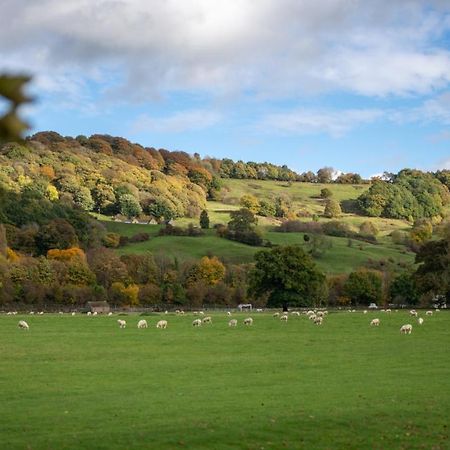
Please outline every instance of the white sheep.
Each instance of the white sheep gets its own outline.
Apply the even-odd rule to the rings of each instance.
[[[117,322],[118,323],[120,328],[123,329],[121,328],[126,328],[126,321],[121,319],[118,319]]]
[[[300,316],[300,312],[297,311],[293,311],[291,314],[296,316]]]
[[[210,323],[211,325],[212,321],[212,320],[210,316],[207,316],[203,318],[202,321],[204,323]]]
[[[419,314],[415,311],[417,310],[410,310],[409,314],[412,316],[417,317],[418,315]]]
[[[427,317],[429,314],[429,316],[433,315],[433,311],[430,310],[426,311],[425,315],[426,313]]]
[[[317,316],[315,315],[317,314],[312,314],[308,316],[309,320],[315,320]]]
[[[195,319],[192,323],[193,326],[195,327],[199,327],[203,324],[202,323],[201,319]]]
[[[95,310],[92,315],[95,316],[99,315],[98,314],[97,310],[96,312]]]
[[[30,315],[34,315],[35,314],[34,311],[30,311],[29,313]]]
[[[281,321],[283,321],[287,322],[288,318],[289,317],[285,314],[283,314],[280,318]]]
[[[323,311],[318,311],[316,314],[316,316],[320,317],[324,317],[324,315],[325,315]]]
[[[137,325],[137,328],[140,329],[148,328],[148,324],[146,320],[145,319],[141,319],[141,321],[140,319]]]
[[[91,310],[90,312],[89,310],[87,313],[87,316],[91,316],[92,314]]]
[[[419,317],[418,320],[418,324],[421,325],[423,324],[424,320],[423,318]]]
[[[404,324],[400,329],[400,333],[405,334],[411,334],[412,330],[412,325],[410,324]]]
[[[27,322],[23,320],[20,320],[18,323],[18,327],[21,329],[29,330],[29,326]]]
[[[258,308],[257,307],[256,312],[263,312],[263,309],[262,308]]]
[[[229,321],[228,324],[229,327],[236,327],[238,323],[239,322],[235,319],[233,319]]]
[[[379,326],[380,324],[380,320],[378,318],[374,318],[370,323],[371,326]]]
[[[310,310],[306,312],[306,316],[307,315],[309,316],[314,314],[316,313],[312,310]]]
[[[276,311],[273,315],[273,317],[279,317],[279,313],[277,312]]]
[[[77,314],[74,312],[72,312],[71,315],[74,316]]]
[[[363,314],[367,314],[368,312],[369,311],[365,310],[364,309]]]
[[[317,325],[322,325],[323,319],[323,317],[321,316],[316,316],[314,320],[314,323]]]
[[[385,312],[387,313],[391,313],[391,309],[386,309]]]
[[[114,313],[110,312],[109,311],[108,316],[112,316],[113,314]]]
[[[199,311],[200,316],[201,315],[204,315],[204,311]]]
[[[249,318],[244,319],[244,325],[251,326],[253,324],[253,320],[250,316]]]
[[[228,316],[231,316],[232,314],[229,310],[227,313]]]
[[[43,315],[44,313],[45,312],[41,311],[37,314],[39,315]]]
[[[166,329],[168,324],[169,323],[165,320],[161,320],[157,322],[156,327],[156,328],[161,329]]]

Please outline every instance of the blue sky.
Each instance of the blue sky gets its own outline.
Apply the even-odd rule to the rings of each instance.
[[[0,0],[0,70],[10,72],[26,71],[34,76],[32,90],[38,100],[25,111],[35,131],[54,130],[64,135],[103,133],[121,136],[144,145],[220,157],[286,164],[297,171],[316,170],[326,165],[339,170],[359,172],[364,176],[411,167],[427,170],[450,168],[450,2],[443,0],[378,0],[371,2],[360,0],[178,0],[64,0]]]

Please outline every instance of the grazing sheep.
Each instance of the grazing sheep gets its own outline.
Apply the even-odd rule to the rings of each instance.
[[[161,320],[157,322],[156,327],[157,328],[162,329],[166,329],[168,324],[169,323],[165,320]]]
[[[168,314],[168,311],[166,309],[165,314]]]
[[[87,316],[91,316],[92,314],[89,310],[87,313]]]
[[[42,311],[38,313],[38,315],[42,315],[45,313]]]
[[[433,315],[433,311],[429,310],[428,311],[427,310],[425,314],[430,316]]]
[[[391,309],[386,309],[385,312],[387,313],[391,313]]]
[[[30,311],[29,313],[30,315],[34,315],[35,314],[34,311]]]
[[[251,326],[253,323],[253,319],[249,317],[250,318],[246,318],[244,321],[244,325]]]
[[[308,316],[309,320],[315,320],[317,316],[315,315],[317,314],[312,314]]]
[[[417,314],[416,310],[410,310],[410,312],[409,312],[411,316],[417,317],[418,316],[418,312]]]
[[[400,333],[405,334],[411,334],[412,330],[412,325],[410,324],[404,324],[400,329]]]
[[[202,323],[201,319],[195,319],[192,323],[193,326],[195,327],[199,327],[203,324]]]
[[[365,310],[364,309],[363,314],[367,314],[368,312],[369,311]]]
[[[423,318],[419,317],[418,320],[418,324],[421,325],[423,324],[424,320]]]
[[[300,312],[296,311],[293,311],[291,314],[293,315],[300,316]]]
[[[27,322],[23,320],[21,320],[18,322],[18,326],[20,329],[24,329],[29,330],[29,326]]]
[[[256,312],[263,312],[263,309],[262,308],[258,308],[257,307]]]
[[[114,313],[110,312],[109,311],[108,316],[112,316],[113,314]]]
[[[198,315],[199,314],[198,311],[193,311],[193,315]]]
[[[92,315],[95,316],[99,315],[98,314],[97,310],[96,312],[95,310]]]
[[[59,314],[62,315],[64,313],[61,311],[59,311]],[[39,314],[40,314],[40,313],[39,312]]]
[[[77,314],[74,312],[72,312],[71,315],[74,316]]]
[[[137,328],[140,329],[148,328],[148,324],[146,320],[144,319],[143,319],[139,321],[137,325]]]
[[[212,321],[212,320],[210,316],[206,316],[208,317],[204,317],[202,320],[203,323],[210,323],[211,325]]]
[[[232,314],[229,310],[227,313],[228,316],[231,316]]]
[[[238,322],[236,319],[233,319],[229,321],[228,324],[229,327],[236,327]]]
[[[283,321],[287,322],[288,318],[289,317],[285,314],[283,314],[280,318],[281,321]]]
[[[273,317],[279,317],[279,313],[277,312],[276,311],[273,315]]]
[[[126,321],[121,319],[118,319],[117,322],[118,323],[120,328],[123,329],[121,328],[126,328]]]
[[[370,323],[371,326],[379,326],[380,324],[380,320],[378,318],[374,318]]]
[[[316,316],[314,320],[314,323],[317,325],[322,325],[323,321],[323,317],[321,316]]]
[[[316,313],[314,311],[310,310],[306,312],[306,315],[311,316],[309,315],[313,315]]]
[[[318,311],[316,314],[317,317],[324,317],[324,312],[322,311]]]
[[[204,315],[204,312],[202,311],[199,312],[200,315]]]

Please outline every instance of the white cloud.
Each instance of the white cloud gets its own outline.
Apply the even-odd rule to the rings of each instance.
[[[367,2],[363,0],[258,0],[95,0],[3,0],[0,21],[0,55],[3,68],[30,68],[42,77],[77,77],[96,82],[112,77],[121,82],[110,82],[106,92],[115,99],[140,100],[179,91],[204,91],[218,95],[227,95],[250,91],[262,97],[295,96],[336,89],[372,96],[401,95],[431,92],[450,83],[450,53],[446,47],[438,45],[439,37],[450,28],[450,3],[443,1],[412,0]],[[89,89],[84,82],[75,88],[82,93]],[[55,93],[51,82],[42,87]]]
[[[221,116],[218,112],[198,109],[194,110],[180,111],[170,116],[162,117],[153,117],[146,115],[141,116],[132,124],[131,129],[133,133],[145,132],[147,131],[177,133],[208,128],[220,122]]]
[[[382,111],[374,109],[325,110],[317,110],[299,109],[294,111],[270,114],[263,118],[259,126],[263,130],[291,134],[315,134],[326,133],[334,137],[341,137],[351,130],[359,126],[374,122],[383,116]]]

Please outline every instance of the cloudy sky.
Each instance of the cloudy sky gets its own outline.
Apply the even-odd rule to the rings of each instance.
[[[64,135],[103,133],[123,136],[147,146],[198,152],[203,155],[286,164],[297,171],[315,170],[326,165],[367,176],[387,170],[396,171],[404,167],[415,167],[427,170],[450,168],[450,1],[443,0],[65,0],[0,0],[0,72],[26,71],[34,76],[32,90],[38,101],[27,111],[34,130],[54,130]]]

